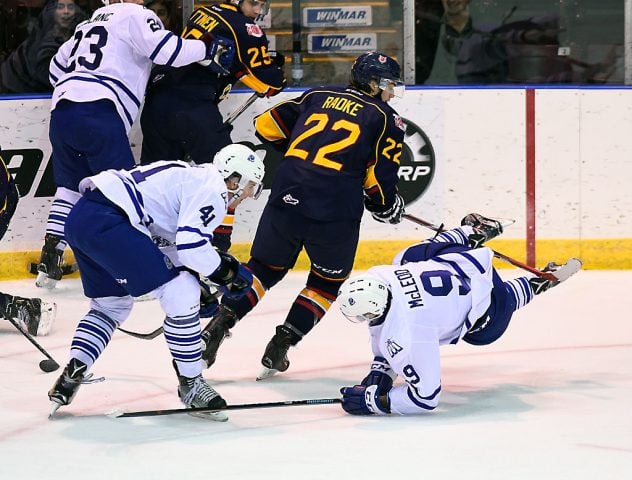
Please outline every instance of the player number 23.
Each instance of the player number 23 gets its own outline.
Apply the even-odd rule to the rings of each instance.
[[[349,133],[339,141],[324,145],[317,150],[312,161],[314,164],[339,171],[343,168],[343,164],[330,159],[326,156],[340,151],[356,142],[360,135],[360,126],[343,119],[333,122],[330,128],[333,132],[341,130]],[[299,145],[311,136],[319,134],[325,130],[330,122],[328,115],[323,113],[316,113],[309,116],[305,122],[305,126],[312,125],[300,135],[292,142],[285,155],[291,155],[304,160],[308,159],[309,152],[299,147]]]

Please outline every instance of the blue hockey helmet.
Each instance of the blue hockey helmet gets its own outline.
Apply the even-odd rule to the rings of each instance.
[[[371,85],[372,80],[381,90],[392,88],[395,95],[401,97],[403,94],[404,85],[400,78],[401,69],[396,60],[380,52],[373,51],[361,55],[355,60],[351,70],[351,78],[350,82],[351,86],[368,93],[372,93],[373,89]]]

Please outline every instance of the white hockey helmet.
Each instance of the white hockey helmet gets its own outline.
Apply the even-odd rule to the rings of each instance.
[[[387,283],[374,275],[364,274],[347,279],[341,286],[337,298],[340,310],[346,318],[355,323],[373,320],[383,315],[388,305],[389,291]]]
[[[235,143],[227,145],[217,152],[212,162],[220,172],[225,180],[234,177],[238,182],[238,187],[234,190],[229,189],[234,198],[238,198],[242,195],[244,190],[250,186],[253,186],[253,198],[257,199],[263,189],[263,179],[265,172],[264,163],[254,151],[244,145]]]

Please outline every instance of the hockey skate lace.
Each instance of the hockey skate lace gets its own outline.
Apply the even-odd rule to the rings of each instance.
[[[105,381],[105,377],[100,377],[94,378],[94,373],[89,373],[79,379],[76,379],[66,375],[66,380],[68,383],[81,384],[90,384],[99,383]]]
[[[30,322],[30,318],[31,318],[27,311],[25,307],[22,308],[18,307],[17,314],[15,318],[15,319],[20,325],[24,330],[28,331],[28,326]]]
[[[205,383],[205,382],[200,375],[194,379],[193,384],[190,391],[184,396],[183,401],[187,406],[191,406],[194,400],[197,400],[202,402],[207,403],[218,395],[217,392]]]

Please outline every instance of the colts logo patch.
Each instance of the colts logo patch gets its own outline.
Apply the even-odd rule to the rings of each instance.
[[[263,32],[259,26],[255,24],[246,24],[246,26],[247,32],[249,36],[257,37],[261,37],[263,36]]]

